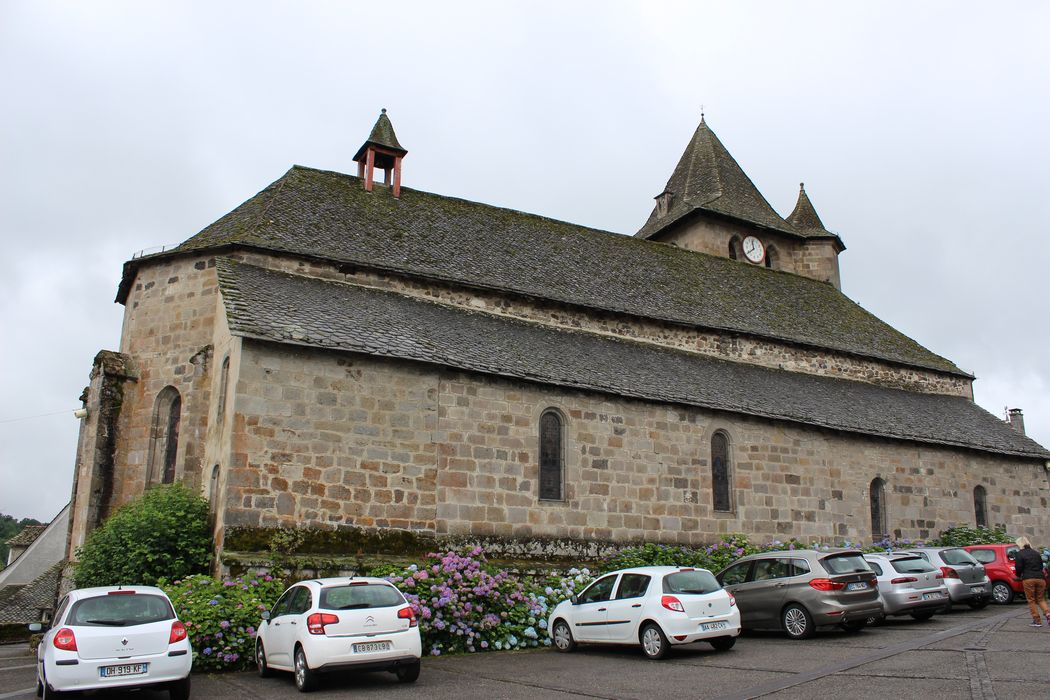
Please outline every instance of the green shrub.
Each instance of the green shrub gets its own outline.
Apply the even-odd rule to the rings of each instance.
[[[89,535],[83,546],[77,550],[77,563],[74,569],[74,579],[77,587],[120,585],[152,585],[162,578],[171,580],[207,571],[211,560],[212,538],[208,521],[208,502],[180,484],[154,486],[140,498],[125,505]]]
[[[982,544],[1007,543],[1014,543],[1014,538],[1007,533],[1004,527],[1000,526],[995,528],[956,526],[943,531],[939,537],[929,541],[930,546],[964,546]]]
[[[159,585],[170,597],[181,620],[185,623],[194,651],[194,670],[242,670],[253,667],[255,637],[262,613],[271,608],[284,589],[282,582],[267,575],[246,575],[235,579],[220,581],[201,575],[174,582],[160,581]]]

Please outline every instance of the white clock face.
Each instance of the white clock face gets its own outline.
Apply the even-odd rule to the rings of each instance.
[[[763,243],[757,238],[753,236],[748,236],[743,239],[742,246],[745,257],[750,261],[757,264],[763,260],[765,253]]]

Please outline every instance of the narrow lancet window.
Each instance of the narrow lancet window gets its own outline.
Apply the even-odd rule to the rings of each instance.
[[[177,389],[169,385],[159,393],[156,399],[151,427],[147,485],[159,483],[172,483],[176,477],[176,466],[181,415],[181,397]]]
[[[563,436],[563,422],[560,414],[553,410],[548,410],[541,415],[539,425],[540,459],[539,490],[539,498],[545,500],[562,500],[564,461]]]
[[[716,432],[711,438],[711,460],[712,474],[713,506],[716,511],[732,511],[732,504],[730,484],[729,443],[726,433]]]
[[[887,519],[885,499],[885,483],[883,479],[876,478],[870,483],[869,494],[872,536],[874,542],[884,538],[888,535]]]
[[[977,527],[987,527],[987,496],[985,486],[979,485],[974,488],[974,499],[975,519]]]

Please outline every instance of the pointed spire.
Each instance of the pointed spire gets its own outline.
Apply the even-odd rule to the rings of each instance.
[[[830,235],[815,210],[804,188],[804,183],[800,183],[800,190],[797,202],[793,211],[786,219],[790,224],[801,232],[807,234],[823,234]]]
[[[636,235],[645,238],[651,238],[670,224],[695,211],[701,210],[733,218],[775,230],[797,235],[796,231],[776,213],[707,124],[702,112],[700,123],[675,168],[648,221]]]
[[[364,180],[365,190],[371,192],[373,188],[374,168],[384,169],[384,183],[392,186],[394,198],[400,198],[401,162],[407,152],[398,141],[391,122],[384,107],[368,138],[355,155],[353,160],[359,163],[358,176]]]

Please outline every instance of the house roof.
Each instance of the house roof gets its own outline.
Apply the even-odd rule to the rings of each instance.
[[[795,228],[810,235],[831,235],[824,226],[805,190],[804,183],[800,183],[800,191],[796,205],[791,214],[787,217],[787,221]]]
[[[830,285],[804,277],[516,211],[404,188],[397,200],[380,184],[374,193],[365,192],[358,177],[294,166],[283,177],[172,251],[127,262],[117,301],[125,301],[138,266],[160,257],[239,247],[312,257],[340,263],[510,293],[689,326],[756,336],[970,377],[963,371],[875,317]]]
[[[389,292],[273,271],[220,258],[216,268],[231,333],[247,338],[423,362],[451,368],[614,395],[769,418],[842,431],[1040,459],[1050,458],[1050,452],[965,398],[895,390],[859,382],[765,368],[608,336],[567,330],[439,304]]]
[[[798,238],[835,236],[826,231],[816,232],[796,229],[775,211],[714,133],[702,118],[663,191],[672,195],[671,203],[665,215],[660,217],[656,206],[649,218],[636,235],[642,238],[655,238],[662,231],[693,213],[701,211],[731,218]]]
[[[41,621],[43,611],[53,610],[57,595],[62,570],[66,562],[62,561],[54,565],[26,586],[20,586],[10,595],[0,595],[0,624],[27,624]],[[9,585],[2,590],[14,588]]]
[[[32,544],[44,531],[47,527],[47,523],[40,525],[27,525],[17,534],[6,541],[9,546],[22,546],[26,547]]]

